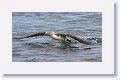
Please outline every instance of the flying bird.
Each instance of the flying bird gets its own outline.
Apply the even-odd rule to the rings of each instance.
[[[54,32],[37,32],[39,33],[35,33],[24,37],[13,38],[16,39],[22,39],[31,37],[42,36],[48,36],[54,39],[62,41],[67,41],[71,42],[72,41],[68,39],[68,37],[72,38],[76,40],[81,43],[88,45],[91,45],[92,43],[84,40],[76,36],[75,36],[68,34],[61,34]]]

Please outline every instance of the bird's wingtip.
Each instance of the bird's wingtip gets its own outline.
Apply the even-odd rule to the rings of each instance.
[[[15,37],[12,39],[24,39],[20,37],[19,37]]]

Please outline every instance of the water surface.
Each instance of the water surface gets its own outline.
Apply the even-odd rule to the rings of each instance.
[[[60,33],[66,33],[78,36],[86,40],[88,40],[93,42],[96,43],[92,45],[88,45],[82,44],[76,41],[72,41],[74,42],[70,44],[51,39],[52,38],[45,36],[41,37],[28,38],[20,40],[13,39],[12,48],[12,61],[15,62],[83,62],[81,61],[88,62],[101,62],[102,60],[102,13],[100,12],[13,12],[12,15],[12,25],[13,29],[12,32],[13,38],[15,37],[19,37],[29,35],[38,32],[48,31],[52,31]]]

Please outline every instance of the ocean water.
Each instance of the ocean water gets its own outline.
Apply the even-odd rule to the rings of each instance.
[[[12,15],[12,59],[13,62],[101,62],[102,60],[102,13],[100,12],[13,12]],[[95,44],[90,45],[86,45],[78,42],[74,40],[73,41],[72,43],[61,42],[50,38],[51,37],[45,36],[34,37],[22,39],[13,39],[16,37],[21,37],[25,36],[38,32],[42,32],[46,31],[53,31],[59,33],[65,33],[74,35],[79,37],[85,40],[93,42]]]

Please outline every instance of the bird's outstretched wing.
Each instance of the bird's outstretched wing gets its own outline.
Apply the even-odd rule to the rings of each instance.
[[[58,34],[63,36],[66,37],[70,37],[80,42],[81,43],[88,45],[91,45],[92,43],[93,42],[86,41],[82,39],[77,37],[78,36],[74,36],[69,34]]]
[[[47,35],[45,33],[47,32],[37,32],[39,33],[35,33],[28,36],[22,37],[17,37],[13,39],[22,39],[32,37],[40,36]]]

